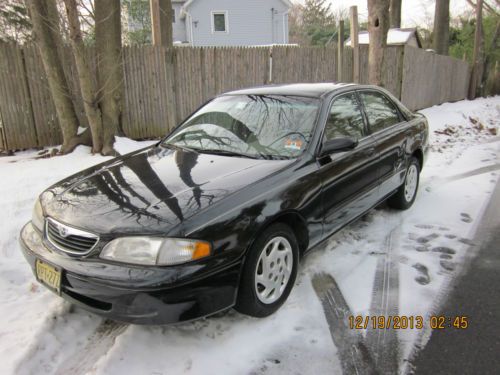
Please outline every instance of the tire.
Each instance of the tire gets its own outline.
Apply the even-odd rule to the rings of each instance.
[[[405,175],[405,179],[404,183],[400,186],[395,194],[389,198],[387,202],[389,206],[396,209],[405,210],[412,206],[416,198],[418,190],[419,182],[420,168],[419,161],[415,157],[411,157]]]
[[[254,242],[247,255],[242,273],[235,309],[241,313],[255,317],[266,317],[277,311],[286,300],[294,284],[296,278],[299,259],[299,248],[295,235],[287,225],[280,223],[276,223],[264,230]],[[275,254],[271,256],[273,247]]]

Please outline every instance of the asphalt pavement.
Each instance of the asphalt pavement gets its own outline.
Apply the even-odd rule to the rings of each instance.
[[[447,320],[444,329],[434,329],[429,341],[423,350],[417,354],[416,358],[412,361],[416,374],[500,374],[500,185],[498,182],[486,209],[473,242],[479,248],[478,252],[466,267],[462,276],[457,279],[439,315],[452,320]],[[468,326],[464,329],[453,328],[453,318],[467,316]]]

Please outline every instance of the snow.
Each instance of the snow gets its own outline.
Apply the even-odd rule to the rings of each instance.
[[[422,172],[418,198],[410,210],[402,212],[379,207],[342,230],[312,252],[302,262],[296,284],[288,300],[277,313],[266,319],[249,318],[233,311],[195,322],[165,327],[130,326],[113,323],[71,305],[38,284],[18,248],[19,230],[29,220],[35,197],[49,185],[73,173],[108,159],[91,155],[89,148],[80,146],[70,155],[37,159],[38,151],[31,150],[0,158],[0,202],[5,220],[0,228],[0,245],[2,260],[0,268],[0,374],[50,374],[83,373],[104,374],[139,373],[159,374],[184,372],[193,374],[286,373],[340,373],[342,365],[331,337],[321,303],[310,282],[316,273],[325,272],[334,277],[353,315],[370,316],[376,314],[372,305],[378,286],[376,276],[385,259],[390,259],[399,281],[395,302],[398,315],[427,317],[438,310],[452,280],[458,276],[466,258],[474,253],[474,246],[470,246],[482,213],[498,178],[500,139],[492,134],[500,125],[500,97],[445,104],[423,110],[430,123],[431,152]],[[430,334],[429,330],[408,329],[397,331],[399,343],[399,361],[402,367],[416,344],[424,344]],[[121,154],[152,144],[117,137],[117,149]]]

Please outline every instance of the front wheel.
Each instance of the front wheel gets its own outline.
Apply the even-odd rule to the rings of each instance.
[[[236,308],[239,312],[256,317],[265,317],[275,312],[286,300],[292,288],[296,278],[299,257],[298,244],[294,234],[288,226],[281,223],[277,223],[270,226],[259,236],[249,250],[243,271],[241,279]]]
[[[405,210],[412,206],[417,194],[419,182],[419,178],[420,168],[419,161],[415,157],[411,157],[406,173],[404,183],[400,186],[395,194],[389,198],[387,202],[390,207],[402,210]]]

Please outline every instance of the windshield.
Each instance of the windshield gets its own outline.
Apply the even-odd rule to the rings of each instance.
[[[298,156],[303,152],[310,140],[319,106],[319,99],[289,96],[234,95],[218,97],[200,109],[166,139],[163,144],[192,149],[199,152],[218,153],[228,155],[262,158],[293,158]]]

